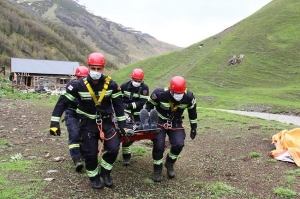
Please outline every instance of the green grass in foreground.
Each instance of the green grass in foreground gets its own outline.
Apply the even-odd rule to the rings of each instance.
[[[43,184],[41,179],[33,179],[28,176],[28,172],[30,172],[36,165],[32,161],[24,160],[23,159],[21,154],[14,154],[9,161],[3,162],[0,163],[0,191],[1,193],[0,198],[6,199],[23,198],[27,199],[36,198],[38,194],[40,186]],[[13,177],[7,175],[9,175],[15,176]]]

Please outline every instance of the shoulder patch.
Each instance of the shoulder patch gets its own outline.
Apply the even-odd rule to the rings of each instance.
[[[143,95],[147,95],[147,90],[143,90]]]
[[[68,88],[68,90],[72,91],[73,87],[74,86],[70,85],[66,88]]]
[[[117,89],[119,92],[121,90],[120,86],[118,86]]]
[[[155,100],[156,98],[157,100],[157,97],[155,93],[154,92],[151,96],[151,99]]]

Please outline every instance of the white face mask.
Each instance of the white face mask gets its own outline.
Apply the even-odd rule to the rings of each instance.
[[[142,83],[138,82],[132,81],[132,85],[135,87],[139,87],[141,84]]]
[[[185,93],[179,94],[175,93],[174,92],[173,97],[176,101],[179,101],[183,98],[184,94]]]
[[[94,80],[97,80],[101,78],[101,73],[99,72],[94,71],[90,71],[89,73],[90,77]]]

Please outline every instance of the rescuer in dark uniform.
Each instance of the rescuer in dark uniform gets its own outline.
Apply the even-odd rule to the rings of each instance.
[[[60,118],[63,112],[68,106],[68,104],[73,102],[76,99],[78,99],[77,115],[79,120],[79,127],[82,140],[82,149],[84,154],[86,171],[91,182],[92,188],[99,189],[104,188],[99,177],[103,178],[104,184],[107,187],[113,187],[113,182],[111,176],[111,172],[114,163],[117,157],[120,146],[121,138],[120,134],[116,131],[116,125],[113,120],[113,106],[119,130],[122,135],[126,134],[126,123],[124,113],[124,107],[120,87],[108,76],[102,74],[106,62],[104,56],[100,53],[93,53],[88,56],[87,64],[89,69],[89,75],[85,78],[73,82],[66,87],[66,94],[60,97],[53,111],[51,119],[50,130],[50,135],[60,135],[60,128],[59,124]],[[100,166],[100,174],[98,167],[98,157],[102,151],[102,147],[105,152],[102,156]],[[98,142],[100,138],[102,144],[99,150]]]
[[[136,68],[131,73],[131,80],[123,83],[121,86],[121,90],[123,95],[123,101],[125,109],[125,113],[127,113],[130,119],[130,122],[134,123],[138,125],[140,122],[140,112],[144,107],[144,106],[148,99],[149,95],[149,89],[147,85],[143,82],[144,77],[144,73],[142,69]],[[122,143],[122,147],[123,165],[126,166],[130,165],[131,153],[130,147],[132,144],[132,142],[125,142],[127,143]]]
[[[65,111],[65,116],[64,121],[65,121],[68,133],[68,144],[70,155],[73,161],[75,168],[77,172],[81,171],[83,167],[81,153],[80,145],[81,139],[80,133],[78,127],[78,120],[76,111],[78,104],[77,98],[75,102],[74,100],[74,103],[70,103]],[[79,66],[78,68],[77,66],[75,73],[76,79],[70,81],[67,85],[67,88],[73,81],[77,81],[80,78],[88,76],[89,72],[87,67],[83,66]]]
[[[155,108],[158,113],[159,118],[158,121],[158,125],[161,129],[157,136],[153,140],[153,149],[152,151],[154,172],[153,177],[153,182],[160,182],[162,177],[161,176],[163,164],[163,155],[165,148],[165,143],[166,135],[168,135],[171,148],[166,158],[165,164],[164,164],[167,170],[167,174],[169,178],[175,177],[175,171],[173,166],[177,159],[184,146],[184,142],[186,135],[185,130],[182,124],[184,110],[187,109],[191,129],[190,134],[191,139],[194,139],[196,135],[197,121],[196,100],[192,92],[188,91],[186,88],[186,82],[184,78],[180,76],[176,76],[171,79],[170,83],[170,87],[167,89],[159,88],[154,90],[146,104],[146,109],[149,111]]]

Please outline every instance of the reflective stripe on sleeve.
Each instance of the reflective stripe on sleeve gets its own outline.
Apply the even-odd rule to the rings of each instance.
[[[117,121],[126,121],[126,117],[124,116],[120,116],[122,117],[116,117]]]
[[[147,99],[148,101],[149,96],[141,95],[140,94],[140,98]]]
[[[71,101],[74,101],[75,99],[75,97],[69,93],[66,93],[64,94],[66,98],[67,98]]]
[[[112,98],[116,98],[120,96],[121,98],[123,96],[121,91],[118,92],[113,94],[112,93]]]
[[[194,108],[194,107],[196,103],[196,98],[193,102],[192,106],[191,106],[187,108],[190,109]]]
[[[165,117],[157,111],[159,118],[161,118],[163,120],[168,120],[170,118]]]
[[[61,117],[53,116],[51,116],[51,121],[56,122],[60,122]]]
[[[150,98],[149,97],[148,101],[155,106],[158,104]]]

